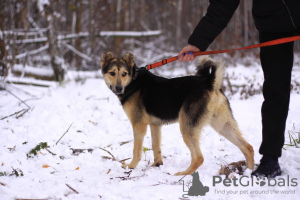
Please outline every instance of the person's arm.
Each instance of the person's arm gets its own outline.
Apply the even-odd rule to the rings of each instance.
[[[196,27],[191,35],[188,40],[189,45],[185,47],[180,51],[179,58],[180,61],[190,61],[196,58],[192,55],[188,55],[182,56],[182,53],[185,53],[191,51],[196,48],[204,52],[208,47],[227,25],[232,17],[239,4],[240,0],[210,0],[210,4],[208,7],[206,15],[202,18]]]

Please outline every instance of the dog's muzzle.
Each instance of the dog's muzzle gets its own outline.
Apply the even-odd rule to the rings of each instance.
[[[114,86],[116,87],[111,87],[112,90],[115,94],[120,95],[118,94],[123,94],[124,92],[124,87],[122,86]]]

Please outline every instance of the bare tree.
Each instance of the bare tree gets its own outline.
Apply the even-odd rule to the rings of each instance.
[[[75,30],[78,35],[81,32],[82,28],[82,14],[83,10],[82,5],[82,0],[76,0],[76,26]],[[82,52],[81,45],[81,39],[82,38],[78,37],[75,42],[75,48],[80,52]],[[81,68],[81,60],[82,60],[80,56],[76,55],[76,68],[79,69]]]
[[[0,3],[0,60],[4,59],[4,58],[6,54],[6,50],[4,30],[4,25],[3,21],[4,17],[4,1],[6,0],[2,0]]]
[[[59,55],[57,44],[57,36],[55,24],[55,18],[53,8],[54,10],[54,3],[56,3],[52,0],[49,5],[47,4],[44,5],[46,16],[48,23],[48,27],[47,34],[49,46],[49,52],[51,63],[52,68],[54,72],[55,79],[60,82],[63,81],[64,77],[64,71],[62,67],[62,63],[61,59]]]

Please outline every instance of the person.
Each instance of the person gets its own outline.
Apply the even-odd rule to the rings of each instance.
[[[273,178],[281,174],[281,170],[278,159],[282,154],[282,148],[284,144],[284,138],[285,126],[288,113],[290,96],[291,73],[293,65],[293,48],[294,42],[291,42],[278,45],[260,48],[260,58],[264,76],[263,91],[264,100],[261,108],[262,122],[262,142],[258,152],[262,155],[258,168],[252,172],[252,176],[260,176]],[[252,13],[256,28],[259,33],[259,41],[262,42],[298,35],[300,35],[300,0],[253,0]],[[181,62],[193,61],[195,57],[191,52],[198,51],[205,51],[208,47],[225,27],[226,27],[239,4],[240,0],[210,0],[207,12],[195,28],[188,40],[188,44],[179,52],[178,57]]]

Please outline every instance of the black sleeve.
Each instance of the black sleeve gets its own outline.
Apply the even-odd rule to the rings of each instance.
[[[208,47],[221,32],[227,25],[232,17],[239,4],[240,0],[210,0],[210,4],[208,7],[206,15],[202,18],[194,30],[188,41],[188,43],[197,47],[202,51],[205,51]]]

